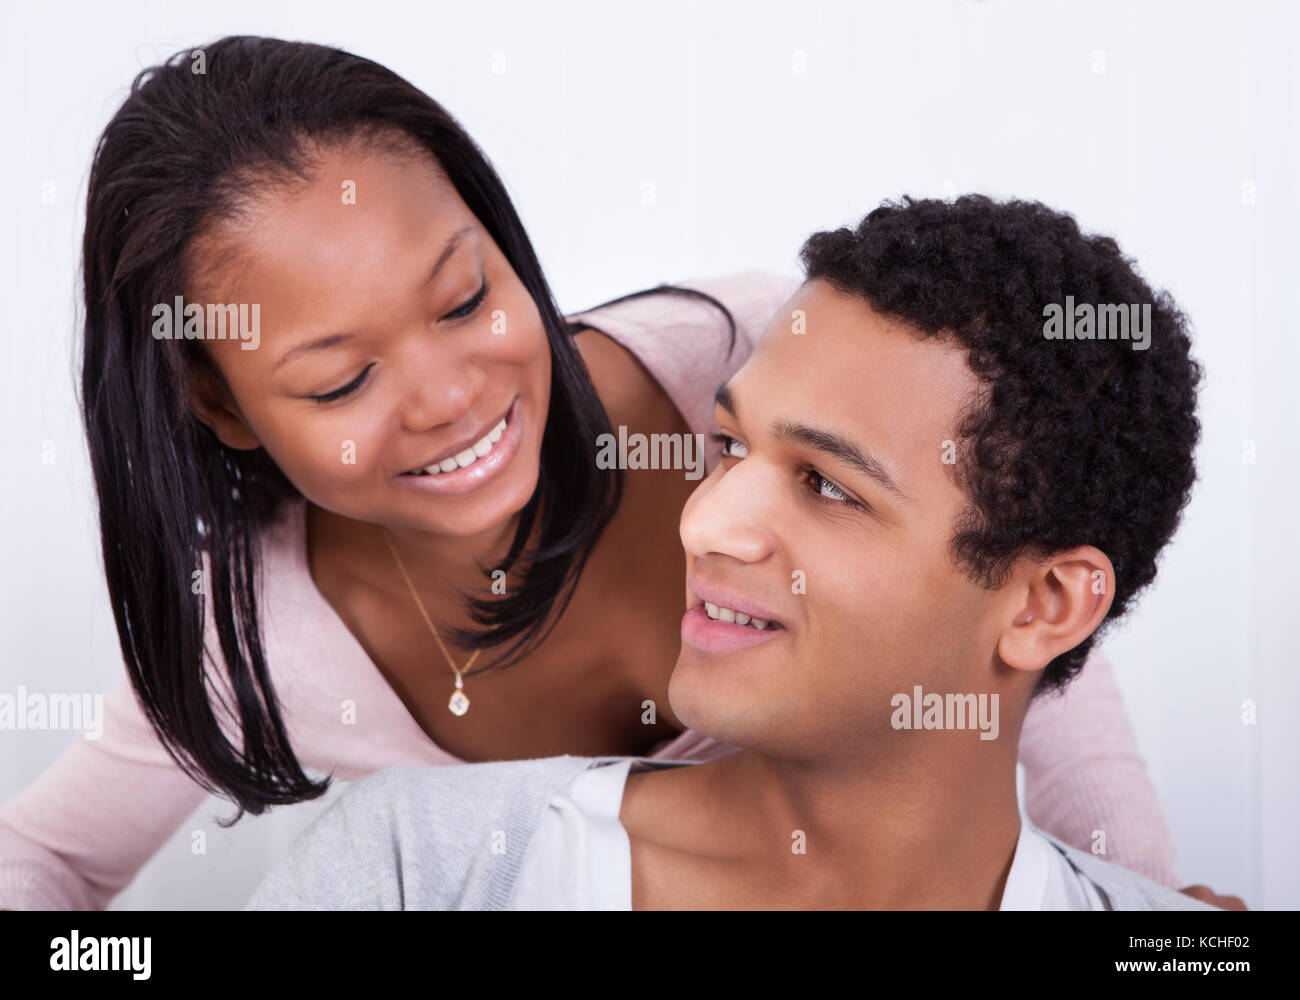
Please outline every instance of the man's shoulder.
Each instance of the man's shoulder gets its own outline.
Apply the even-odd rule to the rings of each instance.
[[[595,758],[564,755],[553,757],[429,766],[413,765],[393,766],[375,772],[349,786],[340,798],[356,803],[364,799],[367,806],[375,805],[382,801],[415,803],[446,802],[449,796],[465,794],[480,802],[512,798],[526,791],[539,794],[557,789],[579,772],[606,758]]]
[[[252,909],[500,909],[506,906],[526,848],[551,796],[579,773],[607,758],[561,757],[437,766],[397,766],[376,771],[353,783],[308,826],[262,884],[249,904]]]
[[[1136,872],[1092,855],[1039,830],[1040,834],[1083,876],[1102,892],[1110,908],[1116,910],[1215,910],[1216,908],[1174,890]]]

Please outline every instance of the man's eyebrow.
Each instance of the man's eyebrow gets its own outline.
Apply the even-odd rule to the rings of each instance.
[[[773,433],[782,443],[806,447],[832,456],[869,477],[903,503],[910,504],[912,499],[895,481],[883,463],[847,437],[829,429],[794,421],[778,421],[772,426]],[[738,420],[735,398],[725,382],[715,391],[715,403]]]
[[[738,419],[737,410],[734,397],[727,383],[722,383],[716,390],[714,399],[715,405],[720,406],[735,419]]]
[[[778,439],[788,444],[804,446],[835,457],[872,479],[903,503],[910,504],[912,500],[897,484],[888,472],[884,464],[856,443],[835,431],[798,422],[778,421],[773,427],[773,432]]]
[[[295,346],[278,359],[272,369],[273,373],[290,361],[304,354],[333,347],[352,339],[356,335],[352,333],[332,333]],[[451,258],[465,237],[473,232],[473,227],[467,224],[449,238],[423,285],[432,283]]]

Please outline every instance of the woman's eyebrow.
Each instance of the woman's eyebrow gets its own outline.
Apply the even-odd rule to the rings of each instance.
[[[433,267],[431,272],[425,282],[426,286],[434,281],[442,269],[449,260],[465,237],[473,232],[473,226],[467,224],[449,238],[442,252]]]
[[[272,374],[287,363],[304,354],[329,348],[345,342],[353,338],[356,334],[350,333],[333,333],[293,347],[278,359],[272,369]]]
[[[336,346],[353,338],[355,333],[331,333],[293,347],[277,360],[272,369],[272,374],[288,362],[303,354]],[[425,286],[433,282],[455,252],[465,237],[473,232],[473,227],[468,224],[453,234],[448,240],[424,283]]]
[[[772,426],[773,435],[785,444],[805,447],[834,457],[867,476],[904,504],[912,504],[912,499],[896,482],[883,462],[873,456],[869,451],[847,437],[830,429],[796,421],[778,420]],[[738,420],[736,400],[728,385],[724,382],[715,393],[715,403]]]

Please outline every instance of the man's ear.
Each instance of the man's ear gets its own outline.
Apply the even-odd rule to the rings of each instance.
[[[1096,630],[1111,607],[1115,582],[1113,566],[1105,554],[1093,546],[1081,546],[1041,560],[1028,561],[1014,572],[1012,580],[1004,589],[1008,597],[1006,608],[1007,618],[996,648],[1002,660],[1012,668],[1034,671],[1044,668],[1051,660],[1077,646]]]
[[[253,450],[262,446],[246,423],[223,378],[207,364],[198,364],[192,370],[190,394],[191,409],[198,420],[208,426],[223,444],[237,450]]]

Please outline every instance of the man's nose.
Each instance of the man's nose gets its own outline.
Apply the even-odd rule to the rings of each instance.
[[[752,459],[747,459],[724,471],[716,471],[692,496],[683,512],[679,530],[685,553],[696,558],[718,554],[727,555],[746,563],[760,562],[772,552],[774,536],[772,526],[778,492],[775,471]]]

